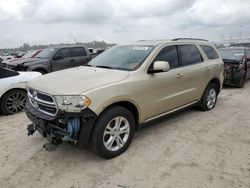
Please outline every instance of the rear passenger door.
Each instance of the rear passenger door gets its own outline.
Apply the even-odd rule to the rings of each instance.
[[[69,48],[61,48],[63,49],[59,49],[54,55],[52,59],[52,71],[56,71],[64,69],[70,68],[71,60],[71,54]]]
[[[74,67],[83,65],[87,63],[90,59],[90,58],[85,49],[86,48],[80,47],[72,47],[74,48],[70,48],[70,50],[72,58],[71,62],[71,66],[75,66]]]

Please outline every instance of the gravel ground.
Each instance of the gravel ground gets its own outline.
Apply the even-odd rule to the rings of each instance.
[[[0,151],[0,187],[37,187],[66,187],[70,188],[85,187],[119,187],[124,188],[129,187],[213,187],[241,187],[250,188],[250,81],[248,81],[244,89],[230,88],[231,87],[224,88],[219,97],[217,105],[214,110],[207,112],[202,112],[191,109],[146,125],[137,132],[131,145],[125,153],[115,159],[105,160],[98,157],[89,150],[79,150],[66,143],[61,145],[56,151],[51,152],[43,151],[42,146],[46,141],[37,133],[31,137],[26,136],[26,126],[29,122],[24,112],[13,116],[0,116],[0,136],[1,140]]]

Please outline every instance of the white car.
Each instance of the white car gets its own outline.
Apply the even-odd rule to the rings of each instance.
[[[0,110],[3,114],[8,115],[10,115],[19,112],[23,110],[25,106],[26,96],[26,82],[27,82],[41,76],[41,74],[37,72],[17,72],[3,68],[0,67]]]
[[[14,60],[16,58],[13,56],[0,56],[2,62],[7,62],[11,60]]]

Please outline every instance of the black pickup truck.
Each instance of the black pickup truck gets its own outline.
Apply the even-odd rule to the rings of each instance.
[[[51,72],[69,68],[80,66],[85,64],[89,62],[91,59],[90,55],[88,51],[85,47],[81,46],[53,46],[55,47],[50,47],[43,50],[38,54],[35,58],[25,59],[21,61],[13,62],[8,62],[2,65],[2,66],[13,70],[20,71],[36,71],[41,73],[44,74]]]

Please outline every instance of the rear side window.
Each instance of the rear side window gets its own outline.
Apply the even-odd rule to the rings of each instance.
[[[154,61],[165,61],[169,62],[170,68],[174,68],[179,66],[178,55],[177,51],[177,47],[175,46],[168,46],[166,47],[159,52]]]
[[[194,64],[201,63],[203,61],[202,58],[202,57],[199,51],[196,47],[195,45],[191,45],[187,44],[188,45],[180,45],[178,46],[180,53],[180,55],[182,66],[186,66]]]
[[[82,56],[86,56],[87,54],[84,48],[80,47],[76,47],[78,48],[73,48],[69,49],[71,50],[71,53],[72,57]]]
[[[64,49],[59,49],[56,53],[56,55],[58,55],[64,58],[67,58],[71,56],[70,51],[68,48],[62,48]]]
[[[200,45],[203,50],[208,58],[209,59],[218,59],[219,57],[217,53],[214,49],[214,48],[211,47],[206,45]]]

